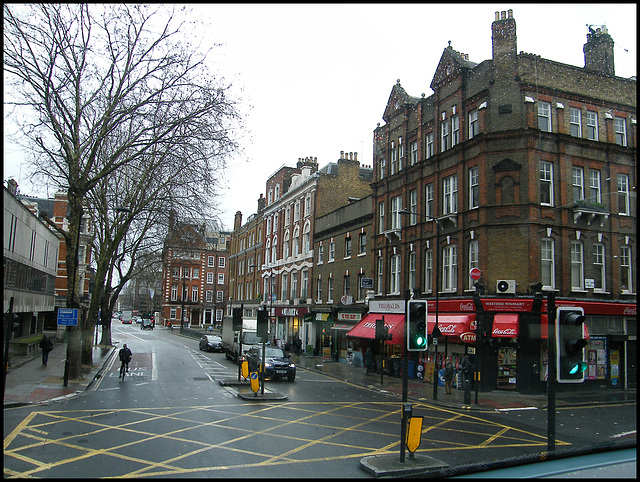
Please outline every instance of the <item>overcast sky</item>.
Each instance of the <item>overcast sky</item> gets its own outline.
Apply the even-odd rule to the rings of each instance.
[[[372,165],[372,133],[378,123],[383,124],[382,115],[392,88],[398,79],[408,94],[416,97],[434,94],[429,86],[442,53],[450,41],[453,49],[469,55],[469,61],[479,63],[492,57],[491,28],[495,12],[512,9],[517,28],[518,52],[534,53],[544,58],[580,67],[584,66],[583,46],[588,32],[587,25],[606,25],[614,41],[616,75],[623,77],[636,76],[637,40],[637,9],[635,4],[357,4],[307,4],[303,5],[279,4],[194,5],[196,13],[211,23],[207,40],[224,44],[211,56],[211,68],[233,82],[234,88],[242,97],[248,132],[245,136],[244,155],[233,160],[226,174],[226,186],[221,192],[221,220],[227,230],[232,230],[235,211],[242,211],[243,221],[256,211],[258,198],[264,191],[267,178],[283,165],[294,166],[299,158],[316,157],[320,167],[338,160],[341,151],[356,152],[361,165]],[[4,154],[4,180],[15,177],[23,194],[45,196],[54,194],[34,187],[21,177],[21,153],[5,141]]]

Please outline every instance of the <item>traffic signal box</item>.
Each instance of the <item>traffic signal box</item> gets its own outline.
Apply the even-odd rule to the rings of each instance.
[[[427,348],[427,300],[409,300],[408,315],[409,313],[408,326],[407,349],[410,351],[425,351]]]
[[[569,307],[558,307],[556,311],[556,357],[557,379],[558,383],[582,383],[584,380],[584,373],[587,367],[584,354],[584,348],[588,342],[584,338],[584,330],[583,325],[585,321],[584,312],[583,308]]]
[[[375,335],[376,340],[391,340],[393,336],[389,333],[389,329],[384,323],[384,318],[382,319],[376,320],[376,337]]]
[[[257,323],[256,334],[265,342],[267,341],[268,333],[268,314],[266,308],[257,311]]]
[[[233,331],[241,331],[242,329],[243,322],[242,315],[242,308],[240,307],[235,307],[237,308],[233,308],[233,316],[232,327]]]

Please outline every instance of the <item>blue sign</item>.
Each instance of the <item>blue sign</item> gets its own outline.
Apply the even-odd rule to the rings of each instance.
[[[78,308],[59,308],[57,316],[57,326],[78,326]]]
[[[373,278],[362,278],[361,281],[361,288],[366,289],[373,289]]]

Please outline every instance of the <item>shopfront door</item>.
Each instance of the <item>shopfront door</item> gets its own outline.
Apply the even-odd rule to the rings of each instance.
[[[498,371],[497,378],[497,389],[516,390],[516,347],[499,347],[497,351],[498,360],[497,367]]]

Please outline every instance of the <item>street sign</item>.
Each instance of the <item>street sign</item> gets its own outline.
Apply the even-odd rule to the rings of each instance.
[[[59,308],[57,316],[57,326],[78,326],[78,308]]]
[[[360,287],[364,289],[373,289],[374,285],[374,281],[373,278],[361,278],[361,285]]]
[[[478,268],[475,267],[470,270],[469,275],[473,280],[479,280],[481,276],[481,270]]]

